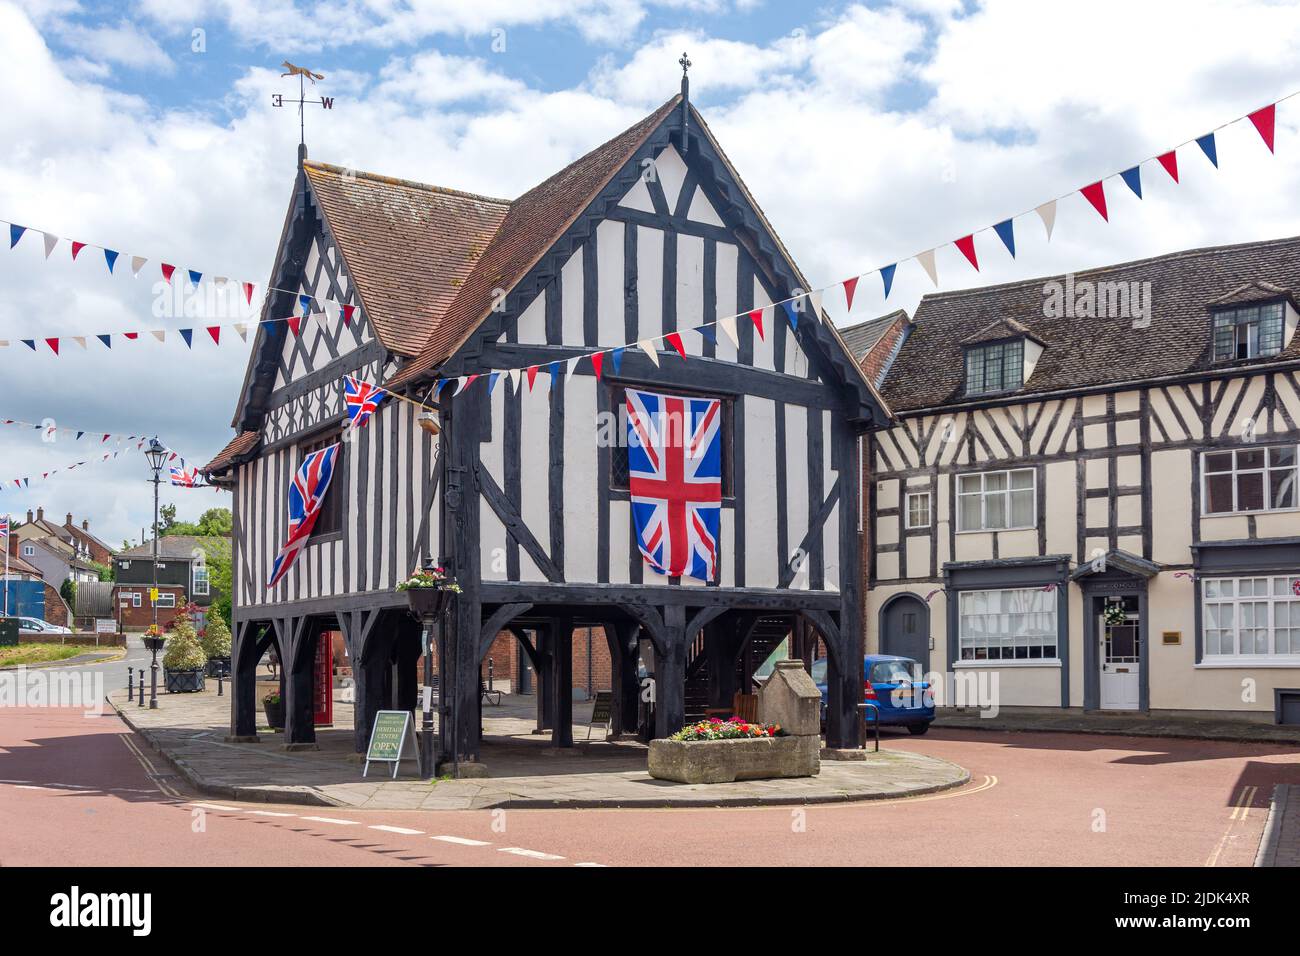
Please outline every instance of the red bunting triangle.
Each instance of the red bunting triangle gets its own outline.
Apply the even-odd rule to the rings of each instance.
[[[530,392],[533,390],[534,384],[538,369],[538,366],[531,366],[526,370],[526,374],[528,386]]]
[[[604,352],[596,352],[591,355],[591,360],[597,381],[600,381],[604,356]]]
[[[59,338],[46,338],[45,341],[55,355],[59,355]]]
[[[85,246],[86,244],[82,242],[72,241],[71,244],[71,254],[74,261],[79,253]]]
[[[215,344],[219,344],[221,328],[220,326],[214,326],[210,327],[207,327],[207,332],[211,337]]]
[[[749,315],[760,338],[764,340],[763,319],[763,309],[757,309],[750,312]]]
[[[285,319],[294,337],[298,337],[301,323],[301,317],[297,316],[292,316]]]
[[[853,299],[858,281],[858,277],[854,277],[846,280],[842,283],[845,291],[846,303],[846,311],[852,311]]]
[[[954,244],[977,271],[979,270],[979,266],[973,241],[973,235],[968,235],[954,241]]]
[[[1157,157],[1162,166],[1175,182],[1178,183],[1179,179],[1176,152],[1172,150]]]
[[[674,332],[665,336],[664,340],[673,347],[684,360],[686,357],[682,340],[679,333]]]
[[[342,305],[342,316],[345,325],[349,325],[355,309],[355,305]]]
[[[1249,118],[1261,136],[1270,151],[1274,153],[1275,107],[1276,103],[1268,106],[1249,114]]]
[[[175,266],[165,263],[161,263],[161,271],[165,281],[170,283],[175,269]]]
[[[1104,220],[1108,221],[1108,216],[1104,191],[1103,183],[1099,181],[1088,186],[1083,187],[1080,191],[1099,213]]]
[[[251,305],[251,299],[253,292],[254,284],[250,282],[246,282],[242,283],[247,303]]]
[[[133,341],[137,340],[139,336],[139,332],[124,332],[123,335],[126,339]]]

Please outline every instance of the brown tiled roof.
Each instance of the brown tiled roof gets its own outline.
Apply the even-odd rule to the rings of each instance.
[[[200,468],[201,472],[209,474],[222,471],[232,464],[241,456],[253,450],[259,442],[260,434],[255,431],[245,431],[234,438],[208,463]]]
[[[508,201],[346,169],[308,160],[303,167],[378,338],[389,350],[406,355],[417,354],[457,296],[511,207]]]
[[[514,200],[495,235],[449,308],[433,328],[418,357],[404,366],[390,381],[396,387],[440,365],[486,317],[493,303],[493,289],[509,289],[523,277],[581,213],[681,99],[676,95],[653,113]]]
[[[1046,345],[1028,382],[1012,395],[1024,396],[1068,389],[1110,385],[1214,369],[1208,308],[1247,283],[1258,282],[1280,289],[1300,289],[1300,236],[1284,239],[1191,250],[1075,273],[1073,282],[1150,282],[1150,325],[1134,329],[1132,316],[1109,318],[1048,318],[1043,314],[1047,282],[1065,283],[1065,275],[923,297],[914,316],[914,328],[885,379],[884,396],[894,411],[935,407],[964,400],[962,344],[999,319],[1017,322]],[[1300,359],[1300,336],[1296,336],[1281,355],[1248,363]],[[1254,298],[1269,298],[1263,289]]]
[[[908,317],[905,310],[900,309],[888,314],[850,326],[837,328],[838,333],[855,360],[859,362],[882,339],[893,324],[900,319],[906,321]]]

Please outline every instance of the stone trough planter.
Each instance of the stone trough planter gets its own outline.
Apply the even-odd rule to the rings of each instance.
[[[813,776],[819,773],[820,740],[815,736],[778,736],[780,737],[703,741],[676,741],[660,738],[650,742],[648,770],[652,777],[688,784],[726,783],[741,780]]]

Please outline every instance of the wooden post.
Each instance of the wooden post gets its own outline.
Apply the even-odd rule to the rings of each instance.
[[[573,747],[572,717],[573,705],[572,655],[573,619],[561,618],[552,621],[549,626],[552,633],[553,678],[552,685],[554,696],[554,725],[552,731],[552,743],[554,747],[567,748]]]
[[[315,743],[313,678],[314,674],[314,652],[318,629],[306,627],[306,618],[286,618],[281,631],[282,641],[288,661],[282,663],[282,671],[286,671],[284,680],[285,724],[285,746],[310,745]],[[283,640],[287,634],[290,640]]]
[[[685,682],[686,646],[685,642],[686,610],[683,605],[671,605],[664,608],[665,639],[666,647],[657,653],[656,676],[655,735],[661,739],[681,729],[685,722]]]
[[[232,651],[232,667],[231,736],[238,738],[250,738],[255,736],[258,704],[256,697],[256,666],[260,655],[257,648],[259,632],[253,624],[244,622],[237,625],[235,642]]]

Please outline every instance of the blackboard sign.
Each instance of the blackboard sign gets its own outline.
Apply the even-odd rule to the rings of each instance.
[[[597,691],[594,701],[591,719],[589,723],[588,734],[586,743],[590,742],[592,730],[596,725],[605,726],[606,738],[608,738],[612,713],[612,705],[613,695],[612,691]]]
[[[414,759],[419,771],[420,765],[411,713],[406,711],[379,711],[376,716],[367,752],[363,777],[367,776],[370,762],[388,762],[392,764],[392,778],[396,778],[400,763],[404,759]],[[405,756],[409,744],[410,757]]]

